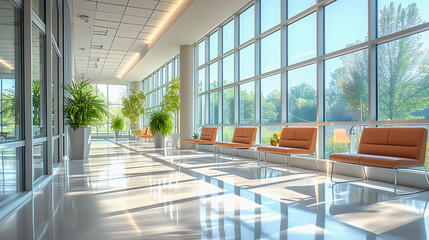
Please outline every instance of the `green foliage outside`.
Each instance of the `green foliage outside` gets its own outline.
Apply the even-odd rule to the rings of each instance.
[[[66,124],[73,128],[75,130],[82,127],[87,127],[92,124],[100,122],[104,120],[105,116],[109,114],[101,98],[95,95],[93,89],[90,85],[90,79],[82,81],[73,81],[71,85],[68,85],[63,88],[72,96],[70,97],[65,97],[64,102],[65,108],[64,113],[66,120]]]
[[[124,130],[125,128],[125,123],[124,119],[120,116],[118,115],[116,115],[112,118],[111,123],[111,129],[114,130]]]
[[[146,95],[145,91],[138,91],[131,89],[128,97],[123,97],[122,100],[122,112],[124,117],[130,120],[131,128],[135,128],[139,119],[139,116],[145,113],[145,105]]]
[[[316,122],[317,106],[317,96],[316,89],[308,83],[301,83],[300,85],[293,87],[289,90],[289,108],[288,106],[289,114],[289,122]]]
[[[270,93],[264,94],[263,92],[261,95],[261,123],[280,123],[281,119],[281,93],[279,90],[275,90]]]
[[[162,110],[155,111],[150,113],[150,119],[149,126],[152,133],[153,134],[160,132],[165,137],[169,135],[173,130],[173,120],[172,115],[168,112],[164,110],[160,109]]]
[[[163,109],[171,114],[175,114],[176,116],[177,123],[176,124],[177,128],[177,132],[179,132],[179,124],[180,104],[180,78],[176,77],[174,77],[171,82],[166,93],[165,93],[163,97],[163,101],[161,103],[162,109]]]

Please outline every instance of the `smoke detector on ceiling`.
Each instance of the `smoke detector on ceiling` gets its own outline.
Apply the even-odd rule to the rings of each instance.
[[[89,22],[90,17],[86,15],[80,15],[78,16],[82,22],[87,23]]]

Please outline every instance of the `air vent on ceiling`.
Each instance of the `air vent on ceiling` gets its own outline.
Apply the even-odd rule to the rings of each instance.
[[[95,29],[94,27],[93,31],[93,35],[97,35],[106,36],[108,32],[108,30],[106,29]]]
[[[92,44],[91,47],[91,49],[102,49],[103,47],[103,45],[99,44]]]

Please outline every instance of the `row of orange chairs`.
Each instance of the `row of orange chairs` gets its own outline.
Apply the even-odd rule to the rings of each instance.
[[[362,133],[357,153],[341,153],[331,154],[330,158],[332,166],[331,173],[331,180],[333,183],[334,162],[339,162],[363,166],[367,166],[389,168],[396,170],[395,175],[395,182],[394,193],[398,195],[397,190],[398,168],[414,166],[423,166],[425,171],[425,177],[429,186],[429,178],[426,171],[425,164],[427,136],[427,129],[423,128],[365,128]],[[286,158],[289,172],[290,166],[290,156],[293,154],[314,154],[317,140],[317,128],[304,128],[284,127],[281,136],[278,146],[261,146],[257,147],[258,155],[258,165],[262,165],[260,158],[260,152],[265,153],[265,160],[267,164],[266,153],[284,155]],[[214,155],[216,159],[216,147],[222,147],[238,149],[251,149],[256,138],[257,127],[244,127],[236,128],[231,142],[216,142],[217,128],[209,127],[203,127],[200,139],[186,139],[184,142],[205,145],[215,145]],[[368,177],[363,167],[364,179]],[[318,168],[320,170],[317,159],[314,158]]]
[[[136,137],[149,139],[154,138],[149,127],[146,127],[142,128],[142,129],[141,133],[137,133],[131,135],[135,137]]]

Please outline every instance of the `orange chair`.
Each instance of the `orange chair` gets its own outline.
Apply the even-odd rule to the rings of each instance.
[[[252,147],[253,147],[253,143],[256,139],[257,128],[255,127],[238,127],[240,128],[235,128],[232,140],[232,142],[216,142],[215,144],[214,155],[216,159],[217,147],[223,147],[237,149],[248,149]]]
[[[139,137],[147,139],[155,138],[154,137],[151,132],[150,128],[146,128],[146,134],[139,136]]]
[[[135,133],[131,135],[137,137],[144,135],[146,135],[147,129],[149,128],[145,127],[141,129],[141,133]]]
[[[212,145],[215,143],[217,134],[217,128],[213,127],[203,127],[201,131],[201,135],[199,139],[184,139],[185,143],[188,143],[195,144],[195,150],[197,150],[197,148],[198,144],[205,145]]]
[[[278,146],[262,146],[257,148],[258,154],[258,165],[261,166],[260,156],[260,152],[264,152],[265,156],[265,160],[267,163],[266,153],[274,154],[285,155],[288,167],[288,172],[290,169],[290,156],[293,154],[314,154],[316,146],[317,138],[317,128],[304,128],[286,127],[282,129],[280,141]],[[315,157],[315,161],[318,169],[320,170],[320,168],[316,158]]]
[[[397,195],[404,195],[397,193],[397,188],[398,172],[400,167],[420,166],[424,166],[425,176],[429,187],[429,179],[424,165],[425,160],[427,137],[427,129],[423,128],[365,128],[362,133],[357,154],[349,153],[339,153],[331,154],[330,158],[332,166],[331,171],[331,181],[333,181],[334,162],[339,162],[362,165],[364,175],[364,179],[354,180],[353,181],[365,180],[367,178],[364,166],[369,166],[395,169],[395,180],[394,193]],[[406,194],[416,193],[421,191],[411,192]]]

